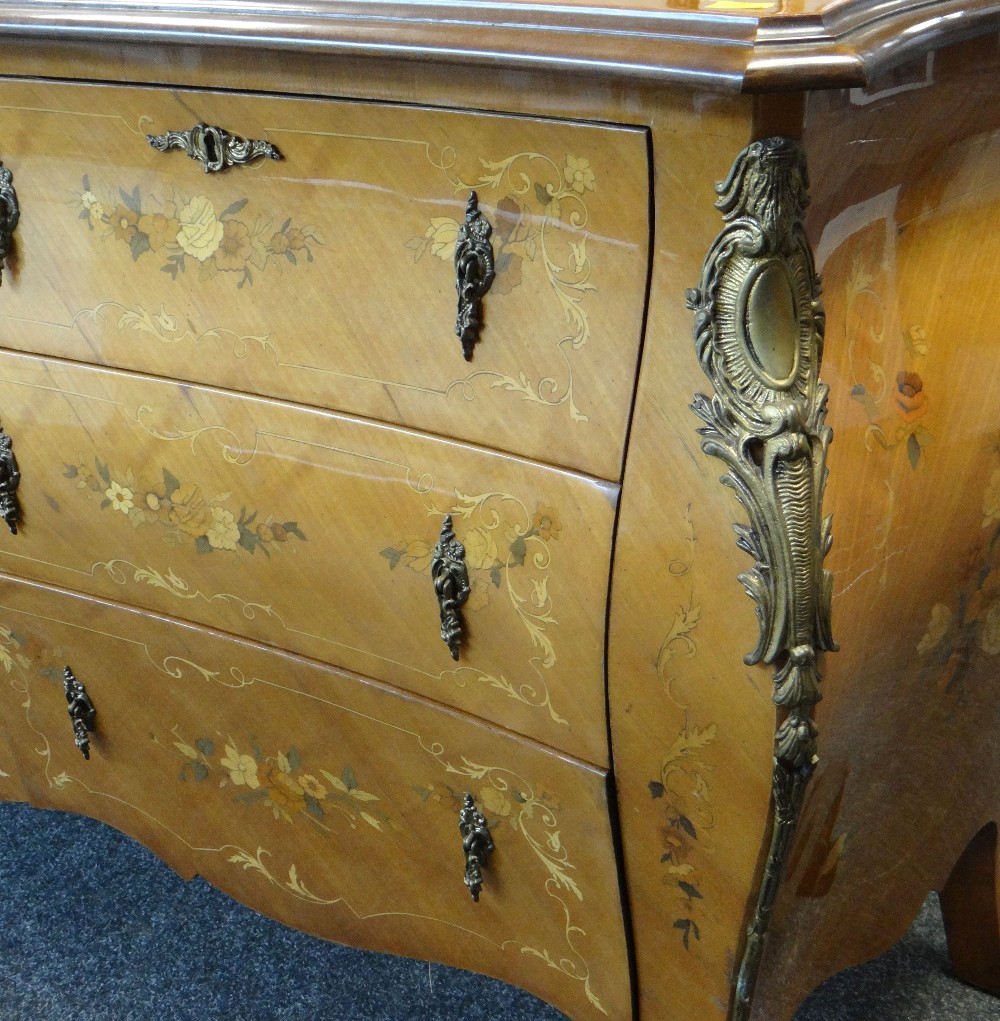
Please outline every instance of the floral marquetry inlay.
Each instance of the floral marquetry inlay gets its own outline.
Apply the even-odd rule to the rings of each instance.
[[[456,533],[463,546],[472,590],[464,608],[469,614],[485,608],[495,599],[506,599],[539,654],[529,661],[542,687],[541,692],[530,682],[511,683],[508,679],[477,672],[480,680],[527,704],[546,706],[554,722],[566,723],[551,704],[542,672],[554,666],[558,658],[550,630],[558,624],[549,592],[549,568],[552,560],[551,543],[558,540],[563,527],[558,511],[539,502],[533,512],[514,495],[499,492],[470,495],[455,492],[455,502],[443,508],[424,495],[428,515],[452,517]],[[423,536],[410,535],[379,551],[392,571],[400,567],[429,576],[434,544]],[[460,667],[453,672],[461,684],[468,668]]]
[[[948,601],[937,602],[930,608],[924,632],[915,649],[925,669],[937,674],[939,688],[961,690],[966,673],[980,653],[993,657],[1000,655],[1000,434],[992,439],[992,461],[981,492],[982,538],[979,549],[969,555],[967,579]]]
[[[259,805],[270,810],[274,818],[290,823],[299,819],[307,820],[323,829],[328,829],[335,813],[345,818],[353,828],[361,821],[379,831],[390,821],[376,806],[380,800],[377,796],[360,788],[354,769],[348,764],[337,775],[321,767],[307,767],[295,746],[269,755],[252,737],[240,744],[229,736],[205,736],[189,741],[182,737],[177,726],[171,730],[173,746],[184,760],[180,772],[180,780],[202,783],[209,782],[214,789],[233,792],[232,801],[243,806]]]
[[[158,652],[137,638],[117,633],[105,610],[87,622],[68,620],[4,606],[6,613],[25,618],[23,630],[0,624],[0,674],[8,674],[31,731],[33,754],[42,761],[49,789],[71,799],[67,804],[102,818],[102,803],[132,813],[204,859],[206,877],[214,874],[208,860],[218,857],[227,867],[253,873],[284,896],[312,905],[346,911],[358,921],[396,917],[453,926],[503,952],[531,956],[575,985],[598,1013],[606,1014],[584,951],[588,933],[577,918],[587,900],[585,874],[578,871],[563,835],[575,826],[576,805],[565,804],[565,793],[502,764],[482,764],[462,755],[450,756],[442,742],[422,736],[407,723],[346,700],[297,692],[286,676],[255,672],[224,660],[202,664],[186,657],[190,650],[167,641]],[[533,885],[554,910],[548,938],[534,942],[520,934],[521,925],[501,926],[515,935],[492,934],[493,925],[468,927],[443,910],[436,914],[407,912],[407,870],[401,867],[402,882],[391,912],[366,898],[362,888],[307,860],[296,832],[304,826],[352,857],[406,838],[413,825],[447,847],[464,790],[474,791],[507,855],[527,866],[518,879]],[[330,734],[386,745],[374,776],[336,755],[335,742],[325,752],[296,725],[282,741],[232,731],[179,723],[159,733],[150,708],[106,704],[104,742],[97,761],[138,740],[153,745],[120,787],[100,788],[114,781],[121,771],[92,775],[60,769],[67,757],[59,727],[64,718],[60,668],[68,648],[83,640],[97,641],[103,654],[119,649],[127,681],[121,697],[135,699],[134,685],[169,678],[193,713],[196,690],[216,692],[205,704],[243,717],[279,712],[289,724],[318,712],[326,715]],[[153,799],[137,804],[126,793],[134,783],[142,788],[174,764],[182,798],[168,798],[185,820]],[[388,784],[405,803],[388,809],[383,793]]]
[[[588,159],[568,153],[560,162],[539,152],[519,152],[496,162],[481,157],[481,174],[468,180],[453,173],[454,154],[440,165],[457,193],[477,192],[483,202],[489,201],[496,274],[490,293],[506,295],[522,284],[526,264],[538,264],[568,331],[550,340],[561,364],[559,374],[532,381],[523,371],[516,376],[482,369],[452,383],[473,400],[477,378],[488,382],[490,387],[518,394],[522,400],[553,407],[565,405],[573,421],[588,422],[588,416],[579,408],[574,391],[572,353],[585,347],[591,336],[590,317],[584,303],[586,295],[598,289],[591,279],[592,267],[587,248],[588,195],[597,189],[597,177]],[[433,217],[423,234],[405,242],[416,261],[427,254],[452,263],[461,223],[453,217]]]
[[[192,542],[199,553],[241,550],[252,554],[259,549],[266,557],[292,539],[305,541],[306,537],[296,521],[276,520],[272,513],[262,518],[257,511],[237,503],[232,493],[224,492],[207,498],[199,485],[179,479],[164,466],[159,477],[136,475],[130,467],[121,472],[95,457],[93,465],[82,456],[75,464],[66,464],[64,476],[73,481],[81,492],[100,502],[100,509],[126,516],[135,529],[149,524],[164,529],[166,539],[176,544]]]
[[[143,194],[137,185],[130,192],[119,186],[117,196],[110,193],[99,195],[92,190],[89,176],[84,176],[79,197],[80,217],[90,229],[126,245],[135,261],[150,253],[164,261],[160,269],[175,279],[190,268],[196,270],[201,280],[209,279],[220,273],[231,273],[238,287],[253,283],[253,270],[263,271],[281,260],[294,266],[302,259],[312,262],[312,247],[326,243],[314,227],[310,225],[297,226],[289,219],[278,225],[272,217],[244,212],[250,200],[246,198],[237,199],[219,212],[207,196],[175,193],[168,199]]]
[[[443,745],[436,743],[429,745],[421,741],[422,746],[451,774],[461,777],[464,786],[473,781],[482,784],[478,792],[478,798],[491,821],[492,832],[504,821],[526,841],[541,864],[546,877],[544,888],[547,895],[559,903],[565,915],[565,936],[570,955],[563,953],[556,957],[549,950],[523,945],[520,952],[540,958],[551,968],[582,984],[587,1000],[604,1015],[607,1011],[593,988],[589,966],[575,944],[577,938],[586,936],[586,932],[572,921],[572,903],[585,901],[585,896],[574,876],[575,868],[560,836],[557,796],[538,790],[523,777],[507,768],[476,763],[463,755],[458,766],[450,760]],[[418,794],[426,800],[433,790],[416,788]]]
[[[670,559],[666,569],[674,589],[682,594],[655,661],[656,672],[667,700],[671,703],[670,720],[676,719],[676,710],[683,711],[684,725],[663,752],[657,775],[646,784],[654,809],[651,819],[659,834],[660,862],[671,924],[686,951],[692,951],[701,939],[703,905],[706,899],[701,887],[705,856],[715,850],[708,836],[715,826],[711,777],[714,768],[709,759],[712,753],[719,754],[715,747],[718,729],[714,721],[701,726],[690,721],[694,713],[683,697],[682,662],[698,656],[696,634],[701,618],[702,605],[696,595],[694,576],[697,537],[689,504],[683,512],[683,553]]]

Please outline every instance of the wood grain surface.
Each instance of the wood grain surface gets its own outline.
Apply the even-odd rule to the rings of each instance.
[[[710,388],[693,348],[691,315],[682,302],[685,289],[698,283],[703,259],[722,225],[714,209],[714,183],[726,177],[734,156],[750,141],[754,123],[749,111],[737,109],[711,117],[673,115],[670,132],[654,133],[654,155],[664,170],[658,177],[654,263],[649,321],[624,484],[613,577],[609,653],[609,690],[613,747],[638,973],[640,1018],[694,1020],[727,1016],[732,968],[742,945],[746,911],[767,829],[775,713],[767,668],[743,666],[742,657],[757,644],[754,609],[736,578],[750,561],[736,546],[731,524],[743,515],[730,490],[717,482],[722,470],[701,452],[697,419],[689,407],[694,394]]]
[[[641,333],[649,239],[648,143],[642,130],[378,105],[126,88],[7,82],[0,87],[0,154],[13,174],[21,206],[16,260],[8,272],[0,321],[5,346],[287,398],[464,439],[615,479],[619,478]],[[472,190],[492,228],[497,275],[484,303],[482,336],[469,363],[456,336],[455,241]],[[198,121],[277,145],[283,157],[210,175],[180,151],[157,152],[144,135],[191,129]]]
[[[529,12],[493,50],[468,57],[470,25],[452,25],[454,51],[420,50],[435,25],[395,25],[422,60],[374,60],[328,21],[293,51],[224,49],[192,23],[171,48],[106,30],[113,5],[88,7],[85,31],[69,42],[49,7],[0,4],[0,30],[15,33],[4,74],[163,83],[180,90],[0,81],[0,151],[22,194],[22,222],[0,293],[0,343],[30,353],[0,355],[0,414],[22,465],[23,535],[0,540],[2,570],[93,595],[93,600],[11,580],[0,587],[9,612],[33,623],[0,634],[14,654],[0,689],[27,668],[43,744],[12,726],[19,761],[0,743],[0,793],[20,798],[22,772],[38,799],[109,818],[190,874],[213,855],[213,882],[295,925],[354,943],[423,954],[520,981],[574,1017],[630,1017],[625,941],[632,939],[640,1019],[694,1021],[726,1016],[767,835],[775,717],[770,670],[742,665],[758,627],[737,576],[750,565],[731,533],[742,512],[699,445],[690,399],[709,388],[694,355],[685,297],[720,226],[713,187],[752,138],[803,129],[813,183],[809,225],[825,290],[832,443],[825,511],[833,512],[834,632],[842,650],[822,661],[819,760],[779,898],[755,1001],[753,1021],[783,1021],[828,974],[882,952],[903,932],[929,890],[949,885],[958,940],[988,899],[991,846],[972,842],[999,818],[996,659],[1000,652],[1000,436],[996,317],[989,297],[1000,289],[995,38],[932,53],[927,48],[988,25],[985,5],[790,5],[786,12],[671,8],[667,17],[723,33],[706,80],[691,75],[692,36],[657,41],[659,67],[621,63],[646,12],[624,5],[631,29],[604,40],[599,62],[582,64]],[[460,782],[473,781],[520,849],[496,867],[497,900],[453,906],[434,884]],[[475,184],[506,260],[471,367],[453,338],[454,286],[446,249]],[[97,734],[92,784],[74,748],[54,744],[69,725],[52,674],[83,627],[99,632],[78,660],[108,706],[130,691],[136,718]],[[287,160],[209,178],[180,154],[154,154],[141,135],[200,120],[279,144]],[[350,800],[410,798],[382,845],[361,860],[328,853],[303,777]],[[427,561],[444,513],[452,512],[473,573],[467,637],[457,670],[440,638]],[[421,854],[402,882],[416,910],[444,924],[387,919],[377,878],[398,868],[414,838]],[[630,931],[622,927],[603,769],[608,767],[606,682]],[[144,814],[155,753],[174,762],[164,787],[191,795],[189,812],[171,801],[164,826]],[[254,768],[300,798],[290,823],[245,781]],[[399,691],[284,655],[283,648],[378,679]],[[8,719],[25,716],[13,687],[0,700]],[[351,839],[384,833],[355,812]],[[800,94],[742,97],[722,90],[780,88]],[[143,749],[135,779],[110,767]],[[866,83],[804,96],[805,83]],[[131,666],[109,683],[97,659]],[[160,619],[169,613],[231,636]]]
[[[357,670],[461,708],[599,764],[607,764],[603,669],[605,607],[617,487],[535,464],[390,427],[245,396],[13,353],[0,354],[0,409],[21,469],[22,527],[0,545],[0,562],[10,572],[182,617]],[[467,636],[456,663],[443,641],[429,562],[446,514],[452,514],[473,589],[463,611]]]
[[[1000,653],[1000,576],[997,563],[1000,487],[1000,436],[997,316],[987,296],[1000,287],[1000,188],[995,170],[1000,119],[992,90],[1000,67],[995,42],[962,47],[914,65],[869,92],[810,96],[805,137],[813,174],[811,218],[828,317],[824,374],[831,387],[829,420],[834,430],[826,505],[834,516],[834,546],[827,561],[835,576],[834,624],[841,651],[825,660],[824,700],[817,708],[821,756],[779,899],[754,1014],[757,1021],[783,1021],[812,987],[830,974],[882,952],[904,933],[929,891],[942,888],[966,847],[983,827],[1000,818],[997,658]]]
[[[218,0],[182,0],[154,13],[123,0],[104,0],[65,5],[35,0],[0,3],[0,32],[20,48],[25,37],[59,40],[67,44],[123,46],[142,38],[147,44],[224,49],[241,61],[246,53],[306,51],[330,58],[361,55],[417,62],[437,60],[477,69],[498,67],[522,70],[545,67],[606,77],[628,76],[703,88],[762,91],[863,85],[908,58],[994,29],[996,12],[991,0],[940,0],[920,4],[871,0],[676,0],[661,4],[645,0],[613,0],[604,4],[570,3],[557,5],[517,0],[482,5],[466,0],[407,0],[390,4],[342,0],[280,0],[243,12]]]
[[[307,932],[359,946],[410,954],[508,978],[580,1018],[625,1017],[629,1008],[627,961],[603,772],[476,721],[372,682],[167,619],[4,577],[0,582],[0,649],[13,662],[0,687],[15,694],[17,751],[34,803],[98,817],[139,839],[185,876],[201,875],[244,903]],[[488,861],[480,902],[474,903],[464,885],[458,815],[464,793],[472,793],[490,825],[496,849]],[[89,762],[75,748],[61,680],[67,662],[98,709]]]

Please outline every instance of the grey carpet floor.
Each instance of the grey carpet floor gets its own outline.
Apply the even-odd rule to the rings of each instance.
[[[561,1021],[563,1015],[515,987],[439,966],[347,949],[296,933],[239,905],[201,881],[184,882],[141,846],[91,819],[0,804],[0,1021],[377,1021]],[[803,1005],[795,1021],[1000,1021],[1000,1001],[957,983],[947,976],[947,953],[935,898],[930,899],[907,937],[881,959],[832,978]]]

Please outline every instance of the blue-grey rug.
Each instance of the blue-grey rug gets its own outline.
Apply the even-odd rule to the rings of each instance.
[[[242,907],[198,879],[188,884],[139,845],[105,825],[81,817],[0,804],[0,1021],[387,1021],[561,1021],[563,1015],[523,991],[495,981],[445,967],[348,949],[303,935]],[[930,899],[907,937],[879,960],[837,976],[815,993],[797,1014],[796,1021],[999,1021],[1000,1001],[955,982],[947,976],[947,953],[936,900]]]

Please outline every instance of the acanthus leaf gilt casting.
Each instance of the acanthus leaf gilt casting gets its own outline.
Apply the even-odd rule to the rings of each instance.
[[[798,141],[776,136],[752,144],[738,156],[727,180],[718,185],[718,207],[726,223],[705,259],[700,286],[687,292],[688,306],[695,312],[695,349],[715,392],[711,399],[697,393],[691,407],[701,420],[702,451],[722,460],[729,469],[720,481],[732,489],[749,516],[749,525],[734,524],[738,546],[753,557],[755,566],[738,577],[755,602],[760,631],[758,646],[744,658],[748,665],[762,662],[774,666],[774,702],[783,715],[775,735],[772,794],[774,818],[769,852],[736,983],[733,1021],[747,1018],[770,916],[807,783],[817,763],[813,706],[820,700],[817,652],[836,649],[830,624],[832,579],[822,562],[831,545],[831,518],[821,515],[827,451],[833,433],[825,423],[828,388],[819,379],[824,323],[818,280],[802,222],[809,195],[805,156]]]

